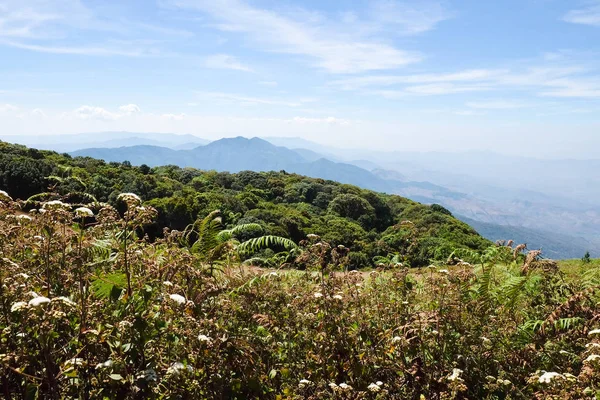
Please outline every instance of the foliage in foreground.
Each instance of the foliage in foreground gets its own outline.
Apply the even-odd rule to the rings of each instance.
[[[166,232],[164,238],[150,243],[140,229],[157,217],[154,209],[142,205],[135,195],[120,196],[125,205],[123,214],[108,205],[97,204],[98,209],[77,207],[57,201],[46,202],[38,212],[24,214],[19,205],[0,191],[0,388],[5,398],[55,398],[368,399],[491,399],[512,398],[567,399],[594,398],[600,389],[600,328],[596,289],[600,281],[596,268],[585,266],[568,281],[554,263],[537,259],[538,252],[529,253],[523,263],[515,264],[511,247],[499,244],[478,255],[471,254],[474,265],[463,262],[445,268],[433,267],[414,272],[404,268],[362,273],[338,273],[346,253],[314,237],[303,243],[295,256],[307,265],[307,271],[269,270],[240,266],[237,242],[227,240],[232,231],[218,234],[226,239],[220,263],[214,263],[199,243],[210,227],[198,227],[191,246],[182,245],[185,232]]]

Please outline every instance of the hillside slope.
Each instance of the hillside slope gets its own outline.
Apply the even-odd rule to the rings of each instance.
[[[159,211],[159,219],[153,226],[147,227],[147,233],[153,236],[161,235],[164,227],[181,230],[197,218],[206,216],[213,210],[220,209],[226,226],[248,223],[259,223],[264,233],[288,237],[298,242],[311,233],[319,235],[334,246],[343,245],[351,249],[352,266],[359,267],[373,265],[374,258],[399,254],[404,261],[413,266],[422,266],[436,260],[444,260],[456,248],[481,250],[492,244],[470,227],[442,210],[423,205],[399,196],[382,194],[350,185],[283,172],[262,172],[242,171],[238,173],[208,171],[172,166],[154,167],[134,167],[129,164],[110,163],[90,158],[72,158],[52,152],[35,150],[0,142],[0,188],[21,199],[45,191],[50,181],[43,177],[54,175],[60,178],[53,178],[54,189],[60,193],[85,192],[104,202],[114,202],[120,192],[134,192]]]

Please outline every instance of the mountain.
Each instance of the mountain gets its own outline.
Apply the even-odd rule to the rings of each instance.
[[[403,254],[403,261],[414,267],[426,266],[433,261],[444,261],[456,249],[483,251],[492,244],[466,224],[438,208],[420,204],[400,196],[379,193],[347,184],[295,174],[285,171],[257,172],[245,170],[237,173],[207,171],[164,164],[153,168],[140,168],[127,163],[110,163],[89,157],[74,157],[0,142],[0,187],[16,199],[25,199],[22,210],[38,209],[43,199],[58,198],[78,204],[85,198],[86,205],[90,198],[79,193],[84,191],[100,202],[118,205],[119,193],[134,192],[159,212],[156,221],[143,229],[150,239],[162,235],[165,228],[181,231],[199,218],[203,218],[219,209],[225,229],[241,224],[257,224],[261,234],[283,236],[296,242],[306,239],[308,234],[316,234],[335,247],[342,245],[349,249],[349,261],[352,268],[373,266],[375,261],[397,253]],[[192,150],[176,151],[148,146],[134,147],[140,158],[163,154],[167,157],[184,155],[199,163],[219,163],[224,166],[259,163],[271,158],[277,164],[290,157],[288,165],[296,165],[301,155],[261,140],[233,138],[215,142]],[[335,171],[335,163],[319,159],[313,166]],[[60,175],[62,179],[53,181],[53,193],[45,193],[51,175]],[[354,172],[357,167],[343,165],[341,170]],[[93,201],[89,206],[94,208],[103,206]],[[400,225],[405,220],[413,222],[410,226]],[[111,151],[94,149],[108,156]],[[124,155],[124,148],[116,149]]]
[[[209,141],[193,135],[185,134],[153,133],[115,132],[98,132],[94,133],[87,133],[63,135],[0,135],[0,139],[12,143],[16,143],[39,149],[51,150],[61,152],[71,152],[82,149],[91,148],[111,148],[140,145],[146,145],[173,148],[192,148],[209,143]]]
[[[483,236],[493,241],[511,239],[518,243],[526,243],[529,249],[542,249],[543,253],[545,257],[558,259],[573,258],[580,258],[588,251],[592,251],[596,249],[595,254],[598,254],[599,243],[593,243],[583,238],[559,233],[526,228],[518,226],[508,226],[486,223],[455,214],[456,217],[474,228],[479,233]]]
[[[528,238],[530,246],[541,247],[555,258],[568,258],[577,255],[584,248],[595,254],[600,254],[600,240],[596,240],[596,220],[600,215],[590,208],[587,214],[580,212],[586,208],[581,203],[531,191],[498,188],[488,184],[464,184],[468,191],[453,189],[426,181],[410,180],[396,170],[382,169],[368,170],[349,163],[331,161],[325,158],[315,159],[319,154],[310,150],[302,149],[298,151],[275,145],[258,138],[248,139],[239,137],[223,139],[193,149],[177,151],[153,146],[136,146],[111,149],[86,149],[70,153],[74,156],[86,156],[120,162],[127,160],[136,165],[146,164],[152,166],[167,164],[204,169],[235,172],[246,170],[260,171],[283,170],[308,176],[346,183],[381,192],[398,194],[426,204],[440,204],[464,220],[474,221],[472,225],[478,227],[484,236],[490,240]]]

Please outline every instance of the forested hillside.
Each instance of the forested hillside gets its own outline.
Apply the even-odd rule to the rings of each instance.
[[[217,209],[221,211],[223,226],[228,227],[253,223],[259,224],[263,235],[283,236],[298,242],[310,234],[316,234],[334,246],[341,245],[349,247],[350,268],[367,267],[394,258],[412,266],[424,266],[435,260],[444,260],[456,249],[482,250],[491,244],[466,224],[456,219],[444,207],[423,205],[399,196],[380,194],[353,186],[320,179],[315,179],[284,172],[259,172],[243,171],[235,174],[171,166],[149,167],[145,165],[135,167],[128,163],[106,163],[97,159],[68,156],[0,142],[0,188],[15,198],[25,200],[35,195],[24,207],[36,208],[45,196],[37,194],[51,191],[60,195],[80,196],[91,195],[96,201],[114,204],[119,193],[128,192],[136,193],[149,205],[158,210],[158,219],[145,230],[151,238],[162,235],[163,228],[182,230],[191,223]]]

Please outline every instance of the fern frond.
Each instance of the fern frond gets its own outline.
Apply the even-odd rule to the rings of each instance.
[[[255,238],[254,238],[240,244],[238,248],[238,251],[243,254],[253,253],[259,250],[267,248],[283,248],[287,250],[291,250],[297,248],[296,243],[289,239],[277,236],[269,235]]]
[[[107,299],[118,300],[127,284],[127,279],[125,273],[111,273],[98,276],[91,284],[94,295],[102,299]]]

